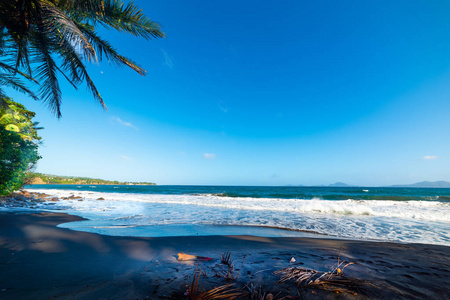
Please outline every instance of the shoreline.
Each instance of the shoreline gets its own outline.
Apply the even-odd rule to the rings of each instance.
[[[102,183],[95,183],[91,184],[85,183],[38,183],[34,184],[30,184],[26,185],[26,188],[33,188],[34,185],[40,186],[51,185],[59,185],[78,186],[118,186],[116,185],[125,186],[159,186],[156,184],[124,184],[126,183],[119,184],[121,183],[117,184],[111,183],[112,184]]]
[[[94,298],[115,299],[161,299],[175,295],[182,299],[188,283],[188,277],[192,281],[198,263],[191,261],[180,261],[176,259],[178,252],[214,258],[210,261],[198,262],[201,271],[200,282],[205,289],[231,283],[240,290],[250,283],[281,298],[289,295],[298,299],[315,299],[320,296],[330,299],[393,299],[427,298],[441,299],[450,298],[448,283],[450,275],[450,247],[437,245],[392,243],[318,238],[299,238],[291,237],[271,238],[246,235],[226,236],[196,236],[148,238],[108,236],[59,228],[58,224],[82,220],[82,218],[62,213],[32,212],[0,213],[0,299],[90,299]],[[298,291],[294,282],[276,283],[280,278],[274,271],[294,266],[326,271],[336,263],[338,256],[342,260],[357,263],[344,269],[346,277],[365,281],[366,285],[351,293],[325,290],[320,288],[304,287]],[[235,273],[239,272],[238,279],[227,281],[222,275],[226,270],[220,259],[220,255],[228,251],[235,262]],[[296,262],[291,263],[293,257]]]
[[[149,231],[139,234],[116,234],[110,234],[106,232],[101,233],[97,231],[84,230],[75,228],[87,228],[83,226],[64,225],[81,222],[80,223],[92,221],[88,218],[73,213],[61,212],[39,209],[32,209],[25,207],[8,207],[8,210],[2,211],[0,206],[0,215],[3,213],[26,214],[46,213],[53,214],[66,214],[80,219],[61,223],[56,225],[57,228],[68,229],[68,230],[96,234],[104,236],[117,237],[155,238],[169,238],[203,236],[239,236],[246,235],[265,238],[303,238],[332,240],[355,241],[377,243],[388,243],[404,245],[412,244],[413,245],[433,245],[446,247],[450,247],[445,245],[420,243],[414,243],[376,239],[368,239],[349,237],[335,236],[307,230],[301,230],[270,226],[242,225],[224,225],[202,224],[175,224],[153,225],[141,225],[93,226],[97,229],[102,228],[108,229],[111,228],[118,229],[141,228],[156,227],[153,231],[167,231],[167,229],[174,230],[180,230],[180,228],[203,228],[202,233],[195,233],[187,234],[167,235],[163,234],[157,235],[148,235]],[[233,228],[235,233],[227,233],[229,228]],[[268,232],[279,232],[269,236]],[[204,232],[211,232],[215,232],[210,234]]]
[[[367,226],[370,230],[364,231],[366,227],[364,225],[362,233],[347,232],[346,228],[337,226],[342,215],[338,214],[330,217],[336,219],[334,223],[330,223],[325,217],[318,214],[309,217],[318,219],[314,221],[323,226],[313,227],[317,230],[309,230],[310,226],[302,226],[300,221],[298,228],[284,227],[292,224],[280,222],[278,226],[261,224],[249,222],[251,224],[220,224],[210,224],[210,220],[205,218],[195,219],[173,224],[167,224],[163,222],[153,222],[150,218],[147,223],[139,222],[132,224],[122,223],[115,221],[108,224],[90,213],[82,213],[89,211],[89,204],[96,210],[102,209],[99,205],[110,205],[114,211],[116,205],[122,202],[107,203],[99,200],[109,200],[109,192],[84,191],[79,192],[68,190],[64,193],[54,193],[50,190],[31,189],[15,193],[11,199],[4,202],[0,198],[0,204],[6,208],[27,207],[37,211],[42,210],[56,212],[65,211],[88,219],[85,224],[73,224],[60,227],[113,236],[133,236],[142,237],[151,236],[155,237],[172,236],[170,232],[177,232],[174,236],[217,235],[238,235],[242,234],[273,237],[311,237],[379,242],[410,243],[418,243],[450,246],[445,234],[441,234],[447,229],[436,221],[436,229],[417,233],[415,220],[406,220],[400,235],[396,230],[393,235],[389,234],[380,235],[372,229],[385,221],[375,221]],[[68,199],[70,204],[82,208],[71,211],[67,209],[61,210],[57,208],[58,204],[62,205]],[[352,207],[357,204],[352,204],[348,207],[340,208],[353,210],[372,209],[371,207]],[[173,203],[192,204],[192,199],[182,199]],[[324,209],[335,209],[333,201],[328,201],[332,204],[326,203]],[[366,220],[357,221],[358,215],[356,214],[352,224],[357,226]],[[440,211],[438,217],[448,219],[445,212]],[[115,212],[118,216],[117,220],[123,217],[120,213]],[[190,197],[178,194],[173,197]],[[271,222],[275,220],[281,216],[275,216]],[[421,222],[429,227],[425,220]],[[166,198],[171,195],[160,195]],[[427,213],[433,213],[431,208]],[[329,231],[331,225],[333,230]],[[163,209],[162,213],[167,214]],[[116,195],[124,195],[120,193]]]
[[[83,220],[59,224],[57,228],[65,228],[77,231],[94,233],[109,236],[149,237],[156,238],[156,237],[205,236],[249,235],[272,238],[281,237],[314,238],[348,240],[363,241],[386,242],[390,241],[362,239],[334,236],[307,230],[301,230],[270,226],[245,225],[207,224],[171,224],[149,225],[94,225],[86,226],[85,222],[90,222],[91,220],[73,213],[73,215],[83,218]],[[167,235],[167,231],[174,231],[178,233],[174,235]],[[128,229],[124,234],[118,234],[121,229]],[[99,229],[106,229],[100,232]],[[111,229],[115,231],[107,230]]]

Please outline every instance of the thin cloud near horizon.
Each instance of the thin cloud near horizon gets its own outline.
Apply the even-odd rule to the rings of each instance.
[[[433,160],[438,159],[438,156],[432,155],[427,155],[422,158],[424,160]]]
[[[169,68],[173,70],[174,66],[174,65],[173,61],[171,57],[165,50],[161,48],[162,53],[163,51],[164,59],[164,65],[165,65]]]
[[[216,154],[212,153],[204,153],[203,156],[204,159],[211,160],[216,158]]]
[[[220,110],[224,113],[227,113],[228,111],[228,107],[227,109],[224,105],[224,101],[220,100],[218,102],[218,106]]]
[[[136,130],[137,130],[139,129],[130,122],[123,121],[121,118],[117,117],[114,117],[112,118],[120,124],[126,127],[132,128]]]

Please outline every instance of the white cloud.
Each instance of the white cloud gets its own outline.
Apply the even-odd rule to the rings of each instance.
[[[223,104],[225,103],[221,100],[219,100],[218,105],[219,108],[222,112],[227,113],[228,111],[228,110]]]
[[[422,158],[424,160],[433,160],[438,159],[438,156],[431,155],[427,155]]]
[[[165,61],[164,64],[171,69],[175,68],[174,67],[174,64],[172,59],[167,52],[163,49],[160,50],[163,52],[163,53]]]
[[[204,159],[206,159],[210,160],[215,159],[216,155],[213,153],[204,153],[203,155]]]
[[[131,159],[131,157],[124,155],[120,155],[121,158],[126,161],[130,161]]]
[[[124,126],[132,128],[136,130],[137,130],[139,129],[132,124],[132,123],[124,121],[118,117],[114,117],[112,118],[120,124]]]

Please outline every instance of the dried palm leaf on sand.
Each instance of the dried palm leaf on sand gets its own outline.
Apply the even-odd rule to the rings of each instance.
[[[285,268],[274,272],[275,275],[281,275],[281,279],[276,283],[280,283],[288,281],[294,281],[298,286],[305,287],[312,287],[324,290],[333,291],[337,293],[341,293],[346,292],[355,295],[359,292],[365,294],[364,287],[375,287],[374,285],[367,281],[354,278],[346,278],[343,273],[346,267],[355,264],[354,262],[349,262],[341,261],[339,256],[337,264],[332,267],[329,271],[325,272],[307,268],[295,267]]]
[[[204,291],[200,283],[200,279],[201,273],[199,270],[197,265],[192,282],[188,284],[188,289],[185,294],[190,300],[202,300],[225,299],[235,299],[246,294],[238,290],[232,288],[235,284],[228,284],[216,287],[206,291]]]

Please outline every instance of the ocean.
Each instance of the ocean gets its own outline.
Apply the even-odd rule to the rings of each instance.
[[[59,197],[78,196],[82,199],[70,199],[57,202],[48,201],[40,204],[33,209],[64,212],[84,217],[89,220],[62,224],[60,227],[109,235],[158,237],[162,236],[250,234],[264,236],[327,236],[331,238],[342,238],[409,243],[437,244],[450,246],[450,189],[438,188],[330,187],[281,187],[229,186],[170,186],[92,185],[35,185],[26,187],[27,191],[47,193]]]

